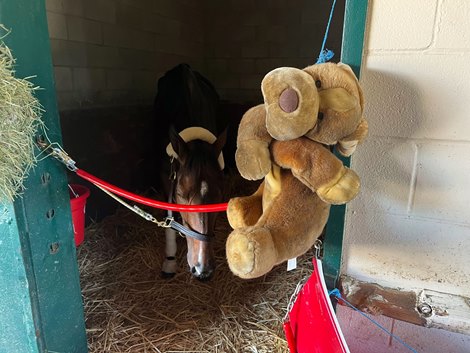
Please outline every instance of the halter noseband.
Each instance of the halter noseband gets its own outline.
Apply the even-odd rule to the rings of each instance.
[[[194,231],[175,221],[174,219],[170,218],[168,224],[169,227],[188,237],[190,237],[197,240],[205,242],[208,242],[212,240],[213,236],[211,236]]]

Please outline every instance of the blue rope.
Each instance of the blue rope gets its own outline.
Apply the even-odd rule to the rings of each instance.
[[[333,0],[333,2],[328,22],[323,41],[320,53],[317,60],[316,64],[328,62],[334,55],[334,52],[325,48],[327,38],[334,11],[335,6],[336,4],[336,0]]]
[[[348,306],[366,318],[378,327],[385,332],[404,346],[414,353],[418,353],[417,351],[406,343],[400,338],[389,331],[384,327],[364,313],[352,305],[352,304],[342,297],[338,289],[336,288],[330,291],[329,290],[329,295],[335,297],[343,302]]]

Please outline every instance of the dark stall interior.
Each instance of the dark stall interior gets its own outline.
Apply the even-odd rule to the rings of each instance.
[[[276,67],[287,66],[301,68],[314,63],[319,53],[331,8],[331,2],[298,0],[294,1],[223,1],[207,0],[198,2],[179,0],[175,1],[111,1],[89,2],[75,1],[47,2],[48,19],[59,109],[65,148],[80,168],[121,187],[136,192],[150,194],[155,191],[152,181],[155,177],[149,169],[149,158],[161,155],[160,151],[153,151],[155,139],[160,135],[158,117],[154,116],[152,106],[157,90],[158,79],[167,71],[181,63],[186,63],[206,77],[215,87],[220,97],[217,133],[228,126],[228,141],[224,149],[227,173],[236,173],[234,158],[238,122],[249,107],[262,102],[260,83],[265,74]],[[86,182],[70,174],[70,182],[87,184],[92,191],[87,208],[87,217],[95,222],[114,212],[117,206],[113,200]],[[337,2],[326,46],[336,53],[332,61],[339,61],[344,7],[344,0]]]

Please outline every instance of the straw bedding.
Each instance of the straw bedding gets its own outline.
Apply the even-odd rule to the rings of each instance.
[[[125,210],[119,210],[116,214],[87,228],[85,243],[78,249],[78,255],[90,353],[115,352],[272,352],[287,352],[288,348],[282,329],[282,323],[291,296],[299,282],[305,280],[311,273],[311,252],[298,259],[298,269],[287,273],[285,265],[281,265],[269,274],[256,280],[242,280],[232,275],[226,264],[224,244],[230,229],[224,213],[217,220],[215,248],[217,264],[216,273],[210,281],[201,282],[191,276],[186,265],[186,242],[183,238],[178,239],[179,272],[171,279],[160,279],[160,270],[164,255],[164,231],[152,224],[142,220]],[[156,211],[155,216],[163,217],[163,213]]]

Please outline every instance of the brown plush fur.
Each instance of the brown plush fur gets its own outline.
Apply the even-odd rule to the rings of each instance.
[[[281,170],[279,183],[282,187],[281,192],[268,203],[261,204],[260,198],[250,198],[252,204],[246,209],[257,209],[264,208],[264,212],[254,225],[251,220],[239,223],[252,224],[245,227],[237,228],[232,232],[227,242],[227,255],[232,272],[242,278],[253,278],[261,276],[268,272],[276,265],[294,257],[299,256],[308,250],[321,232],[328,218],[330,205],[322,201],[307,187],[297,179],[287,170]],[[238,208],[241,197],[229,201],[229,210],[230,218],[242,218],[247,215],[242,208]],[[270,189],[279,187],[268,183],[266,178],[260,187],[265,190],[263,195],[270,195]],[[285,234],[297,235],[295,241]],[[298,216],[305,213],[305,217]],[[315,218],[315,222],[310,221]]]
[[[235,156],[237,166],[240,173],[245,179],[252,180],[259,180],[269,173],[271,166],[271,162],[269,152],[269,145],[272,139],[265,126],[266,114],[264,105],[259,105],[248,110],[243,116],[239,126],[237,140],[237,148]]]
[[[291,68],[278,68],[267,74],[261,83],[265,104],[249,109],[243,117],[238,132],[236,159],[238,169],[244,178],[254,180],[266,178],[254,195],[231,199],[227,211],[229,221],[234,230],[228,238],[226,247],[228,263],[233,273],[243,278],[253,278],[261,276],[270,271],[275,265],[304,253],[310,248],[325,226],[331,204],[344,204],[356,196],[360,187],[359,177],[342,163],[326,146],[335,144],[340,153],[350,156],[367,134],[367,123],[362,116],[364,101],[362,92],[352,70],[347,65],[329,63],[310,66],[302,70]]]
[[[273,141],[271,150],[274,162],[283,168],[290,169],[293,175],[314,192],[324,201],[333,204],[342,204],[354,198],[359,190],[360,185],[358,176],[351,170],[343,166],[342,162],[336,157],[326,148],[322,145],[306,138],[301,138],[290,141]]]

